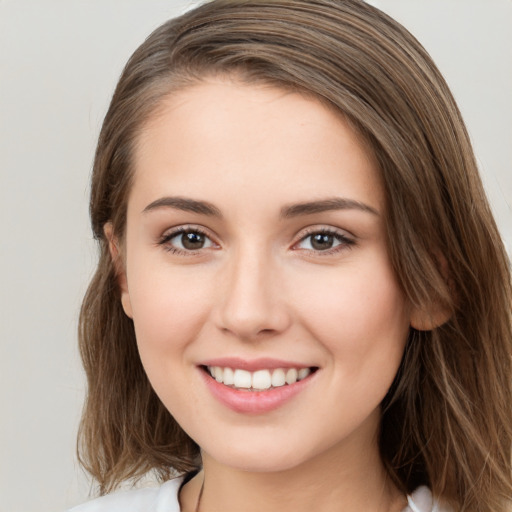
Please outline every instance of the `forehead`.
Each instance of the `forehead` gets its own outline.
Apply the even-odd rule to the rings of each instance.
[[[344,117],[316,99],[299,93],[263,84],[250,85],[227,79],[212,79],[190,86],[168,95],[140,132],[136,147],[134,189],[143,188],[147,195],[153,195],[170,186],[174,193],[190,195],[192,189],[198,194],[222,193],[217,196],[219,200],[237,191],[241,187],[252,187],[254,194],[281,191],[282,201],[310,200],[316,196],[325,197],[329,190],[342,195],[351,195],[353,199],[369,201],[378,209],[383,209],[382,188],[378,168],[372,153]]]

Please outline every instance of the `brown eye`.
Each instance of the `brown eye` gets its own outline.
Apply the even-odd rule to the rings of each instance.
[[[312,252],[326,252],[330,253],[347,248],[355,244],[355,241],[344,234],[340,232],[335,232],[320,230],[319,231],[313,232],[303,237],[294,247],[295,249],[306,250]]]
[[[167,249],[172,252],[190,252],[213,247],[215,245],[209,237],[200,231],[195,229],[181,229],[179,230],[164,236],[160,242],[160,244],[166,246]]]
[[[203,248],[205,244],[205,238],[206,238],[203,234],[196,232],[187,232],[181,234],[181,243],[183,247],[188,250],[195,250]]]
[[[325,250],[332,248],[335,240],[333,234],[318,233],[311,236],[311,247],[316,250],[320,251]]]

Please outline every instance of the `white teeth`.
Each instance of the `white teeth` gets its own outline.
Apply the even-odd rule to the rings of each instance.
[[[223,371],[221,367],[214,367],[213,370],[213,377],[219,382],[223,382]]]
[[[234,381],[233,383],[236,388],[245,388],[249,389],[252,385],[252,377],[250,372],[243,370],[237,368],[234,372]]]
[[[286,373],[286,383],[289,385],[294,383],[297,382],[298,371],[294,368],[290,368]]]
[[[308,376],[311,372],[309,368],[303,368],[298,371],[298,376],[297,378],[299,381],[302,380]]]
[[[267,370],[260,370],[252,373],[252,388],[262,390],[271,388],[272,383],[271,373]]]
[[[209,373],[216,381],[235,388],[258,390],[266,390],[274,386],[274,388],[293,384],[305,378],[311,374],[311,368],[293,368],[285,369],[281,368],[270,370],[265,369],[252,372],[240,369],[234,369],[227,367],[221,367],[216,366],[208,368]]]
[[[283,386],[286,382],[284,369],[277,369],[272,373],[271,382],[272,386],[274,387],[278,387]]]
[[[234,383],[234,373],[232,369],[227,367],[224,370],[223,379],[223,383],[226,385],[233,385]]]

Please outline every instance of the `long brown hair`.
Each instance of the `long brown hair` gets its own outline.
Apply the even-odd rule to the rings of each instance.
[[[378,160],[387,198],[388,245],[396,275],[408,300],[427,314],[439,307],[450,312],[450,319],[439,327],[424,331],[411,329],[402,364],[384,403],[380,443],[382,458],[393,480],[405,493],[424,483],[460,511],[505,511],[512,497],[512,314],[512,292],[508,261],[482,187],[470,142],[458,109],[448,87],[427,53],[409,32],[385,14],[359,0],[215,0],[161,26],[136,50],[125,68],[117,86],[100,135],[94,164],[90,209],[93,231],[101,249],[98,267],[82,305],[79,333],[81,353],[88,380],[88,393],[79,435],[79,460],[98,481],[103,494],[126,480],[154,471],[163,479],[200,467],[199,447],[187,436],[159,400],[148,382],[138,355],[132,320],[122,311],[115,271],[103,229],[108,221],[122,241],[137,136],[166,95],[212,74],[229,74],[249,83],[261,81],[310,94],[346,116]]]

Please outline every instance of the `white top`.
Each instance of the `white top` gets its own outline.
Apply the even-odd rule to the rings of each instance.
[[[178,493],[183,478],[177,478],[166,482],[162,486],[155,488],[147,488],[121,491],[95,499],[91,501],[73,508],[67,512],[180,512]],[[419,487],[408,499],[408,505],[402,512],[450,512],[448,508],[441,507],[438,503],[434,502],[430,490],[426,487]]]

